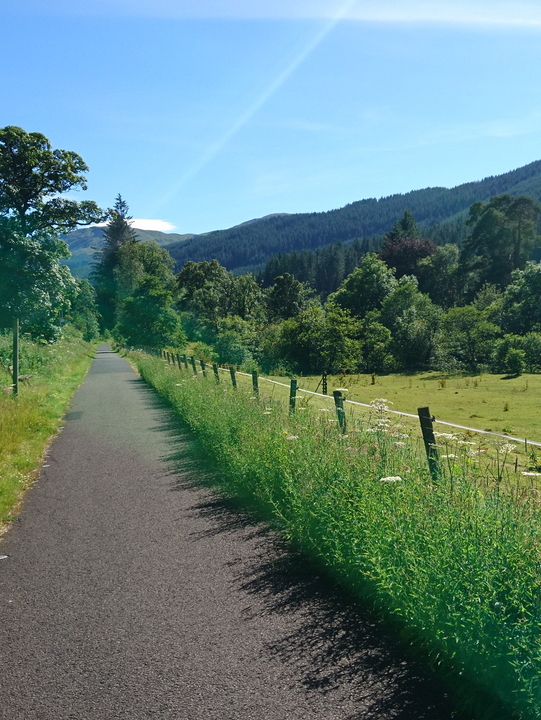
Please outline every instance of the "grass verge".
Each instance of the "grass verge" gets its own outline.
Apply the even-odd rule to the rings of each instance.
[[[350,590],[371,603],[400,630],[404,638],[454,683],[454,688],[467,712],[479,717],[541,719],[541,571],[540,558],[541,520],[536,490],[507,484],[504,474],[486,478],[484,467],[466,452],[460,461],[448,463],[438,484],[431,483],[423,456],[398,427],[391,433],[384,409],[375,406],[372,418],[351,423],[347,436],[340,435],[333,412],[307,408],[290,418],[282,402],[257,401],[250,392],[177,370],[160,360],[141,354],[131,355],[144,379],[165,397],[201,441],[220,468],[224,490],[234,497],[249,498],[278,523],[287,537],[317,561]]]
[[[23,339],[21,345],[21,374],[31,375],[30,383],[21,385],[19,397],[15,398],[7,393],[11,382],[7,369],[10,362],[11,336],[0,336],[0,458],[0,531],[14,518],[25,491],[33,481],[51,437],[57,433],[71,398],[89,369],[93,356],[93,347],[68,329],[63,339],[52,345],[33,343]]]

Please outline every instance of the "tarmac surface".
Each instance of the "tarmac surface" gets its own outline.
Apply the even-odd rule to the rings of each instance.
[[[52,445],[39,480],[27,496],[21,516],[0,543],[0,583],[0,717],[4,720],[103,720],[119,719],[218,720],[279,719],[448,720],[451,716],[443,691],[411,661],[404,658],[382,628],[285,545],[275,532],[201,484],[207,473],[189,434],[123,359],[102,347],[67,416],[64,429]]]

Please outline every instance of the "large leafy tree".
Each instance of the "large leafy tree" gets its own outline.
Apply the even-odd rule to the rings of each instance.
[[[398,284],[393,271],[375,254],[369,253],[364,258],[359,267],[348,276],[342,285],[329,299],[358,317],[363,317],[369,312],[379,308],[384,300]]]
[[[103,216],[97,205],[89,201],[78,202],[60,197],[67,191],[86,188],[85,174],[88,168],[82,158],[72,151],[53,149],[48,139],[40,133],[29,133],[19,127],[8,126],[0,129],[0,325],[6,327],[17,317],[21,318],[22,326],[36,335],[50,338],[54,337],[63,314],[68,307],[75,288],[74,281],[69,272],[60,262],[70,254],[66,245],[58,236],[80,225],[100,221]]]
[[[537,203],[526,197],[514,197],[506,195],[493,198],[488,204],[476,203],[471,207],[468,222],[471,234],[464,244],[461,259],[470,292],[474,292],[485,283],[491,283],[503,288],[510,282],[513,271],[524,267],[539,239],[537,230],[541,209]]]

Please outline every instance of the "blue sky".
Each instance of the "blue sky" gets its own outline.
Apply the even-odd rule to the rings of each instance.
[[[3,6],[3,36],[0,48],[0,126],[15,125],[47,135],[55,146],[79,151],[90,167],[88,197],[110,207],[118,191],[126,198],[135,217],[153,221],[150,226],[182,232],[200,232],[225,227],[269,213],[327,210],[355,200],[436,185],[451,186],[515,168],[541,157],[541,86],[536,79],[541,63],[541,2],[381,0],[298,0],[266,2],[255,0],[87,0],[84,5],[73,0],[12,0]]]

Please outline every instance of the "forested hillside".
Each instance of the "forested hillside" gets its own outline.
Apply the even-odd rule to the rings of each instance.
[[[179,268],[189,261],[216,259],[229,270],[254,269],[263,265],[274,255],[295,251],[310,250],[333,244],[361,240],[367,241],[383,236],[407,210],[412,212],[421,228],[427,229],[444,223],[444,228],[433,230],[431,234],[445,242],[455,241],[454,233],[462,227],[454,222],[458,215],[465,213],[473,203],[486,200],[501,194],[524,195],[537,200],[541,199],[541,161],[537,161],[508,173],[461,185],[452,189],[440,188],[429,188],[379,199],[367,199],[352,203],[341,209],[315,213],[271,216],[226,230],[212,232],[169,245],[169,249]]]

